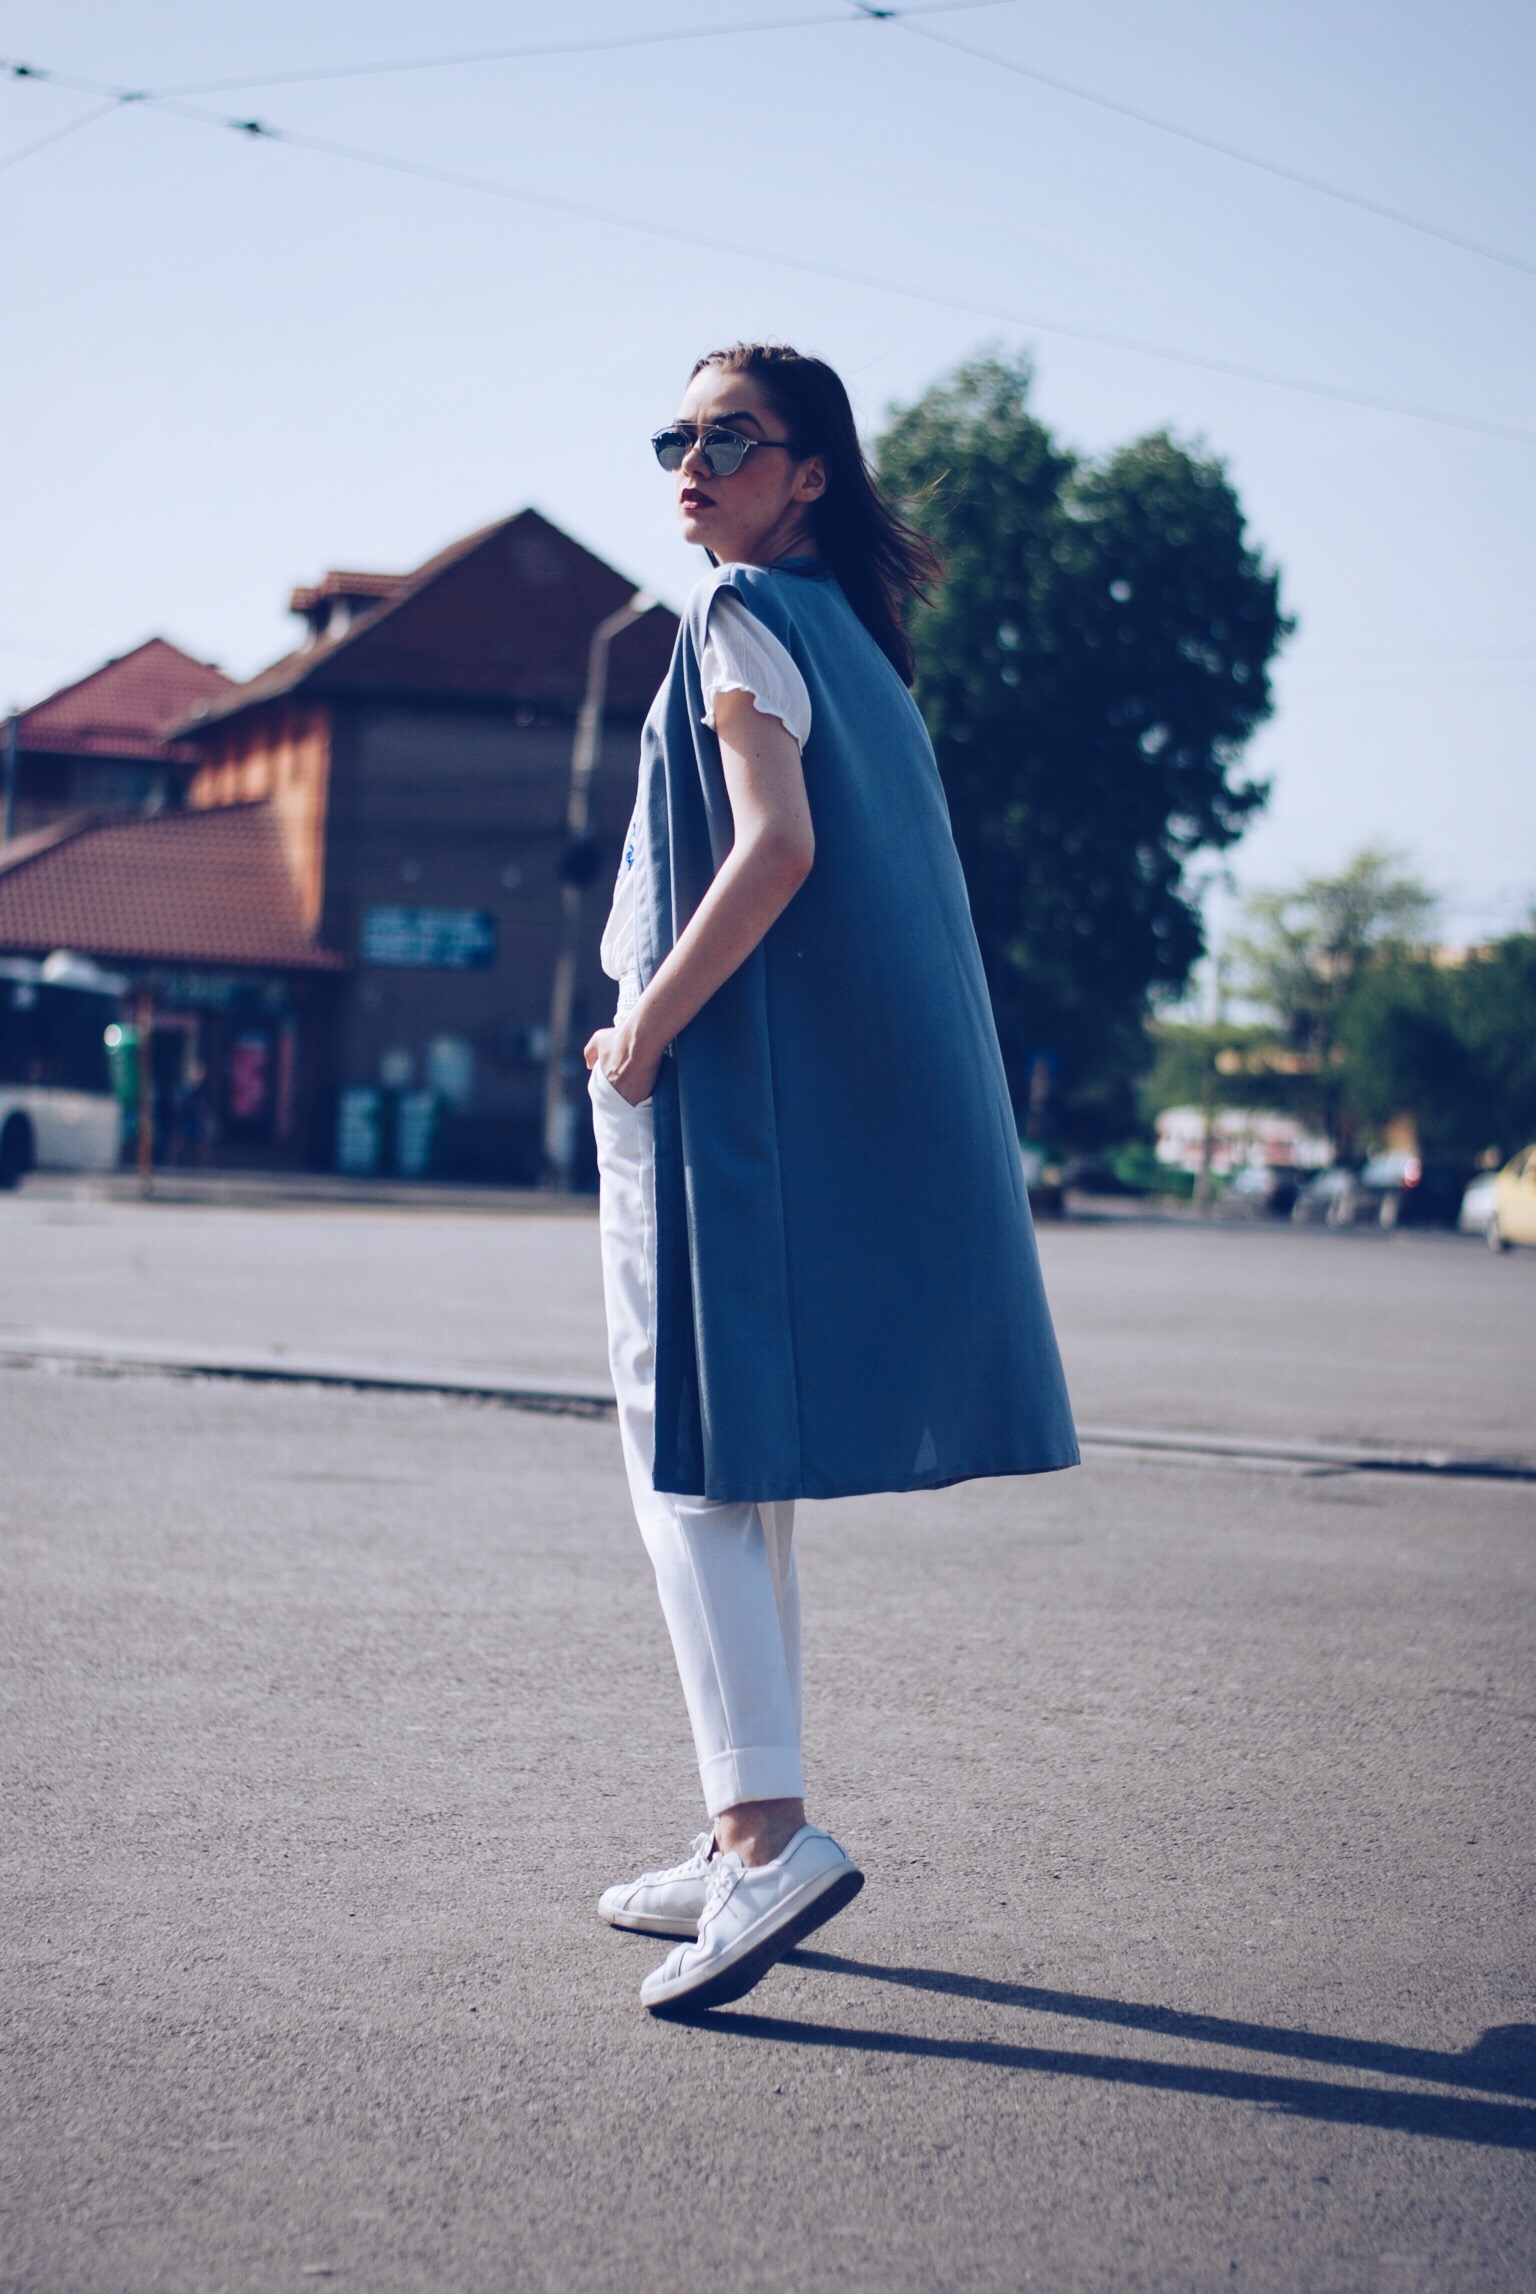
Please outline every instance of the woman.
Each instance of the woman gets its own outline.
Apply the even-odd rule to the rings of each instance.
[[[1071,1418],[1037,1266],[1014,1124],[983,975],[931,745],[907,687],[913,668],[900,614],[938,570],[924,542],[883,502],[862,456],[846,391],[829,366],[780,346],[738,345],[699,361],[675,422],[652,441],[674,483],[682,531],[715,565],[688,602],[669,673],[644,730],[640,790],[602,955],[620,989],[616,1019],[585,1047],[598,1148],[610,1352],[628,1477],[681,1672],[711,1825],[681,1864],[606,1891],[599,1911],[613,1925],[684,1939],[641,1988],[653,2012],[689,2012],[742,1996],[792,1945],[851,1901],[863,1879],[840,1846],[806,1820],[800,1750],[799,1606],[792,1541],[794,1499],[935,1487],[974,1476],[1048,1470],[1077,1462]]]

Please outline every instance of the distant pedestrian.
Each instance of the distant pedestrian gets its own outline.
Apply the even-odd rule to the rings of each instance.
[[[913,668],[901,614],[939,573],[929,548],[881,497],[863,456],[845,388],[828,365],[780,346],[738,345],[698,362],[677,417],[651,443],[674,482],[682,531],[714,564],[688,600],[669,673],[644,726],[639,795],[603,944],[604,969],[619,982],[617,1018],[586,1045],[601,1178],[601,1231],[611,1358],[627,1472],[681,1674],[711,1823],[684,1862],[606,1891],[599,1910],[612,1925],[684,1939],[640,1989],[654,2011],[691,2011],[736,1998],[859,1891],[863,1877],[837,1842],[806,1822],[801,1758],[799,1601],[792,1538],[795,1499],[938,1487],[971,1477],[1051,1470],[1077,1461],[1072,1421],[1037,1264],[1014,1121],[969,909],[930,741],[907,688]]]

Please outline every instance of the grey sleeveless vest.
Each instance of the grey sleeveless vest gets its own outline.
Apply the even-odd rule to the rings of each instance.
[[[636,929],[640,978],[648,981],[695,909],[732,842],[733,826],[716,737],[704,724],[699,666],[711,596],[727,583],[793,656],[810,690],[814,721],[803,759],[816,842],[812,872],[764,940],[678,1037],[654,1092],[657,1234],[655,1487],[722,1500],[766,1501],[936,1487],[968,1478],[1052,1470],[1078,1462],[1073,1423],[1037,1260],[1014,1123],[969,906],[931,745],[912,697],[828,575],[801,569],[726,567],[695,589],[642,744]]]

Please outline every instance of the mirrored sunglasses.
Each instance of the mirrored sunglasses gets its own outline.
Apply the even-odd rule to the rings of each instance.
[[[794,452],[793,442],[749,438],[724,428],[713,428],[698,432],[679,426],[669,426],[653,434],[651,442],[658,462],[667,473],[677,471],[690,451],[697,445],[710,472],[718,478],[735,474],[751,449],[765,447]]]

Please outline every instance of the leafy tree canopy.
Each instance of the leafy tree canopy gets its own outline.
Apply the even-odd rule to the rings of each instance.
[[[1238,1107],[1296,1114],[1304,1112],[1305,1093],[1298,1090],[1298,1058],[1279,1042],[1274,1030],[1264,1025],[1180,1021],[1166,1018],[1153,1021],[1149,1032],[1154,1055],[1152,1064],[1139,1085],[1138,1100],[1144,1124],[1169,1108],[1206,1104],[1213,1108]]]
[[[1313,1078],[1306,1096],[1313,1119],[1347,1148],[1351,1106],[1342,1068],[1344,1018],[1372,963],[1421,945],[1428,939],[1436,902],[1430,889],[1403,869],[1401,855],[1366,847],[1337,876],[1311,876],[1290,889],[1256,894],[1246,904],[1247,931],[1235,938],[1229,953],[1235,963],[1241,993],[1270,1014],[1285,1045],[1308,1060]]]
[[[1284,1104],[1328,1131],[1346,1158],[1381,1138],[1395,1118],[1411,1117],[1426,1150],[1456,1157],[1512,1152],[1536,1137],[1536,928],[1466,952],[1431,946],[1436,897],[1392,852],[1367,847],[1336,876],[1317,876],[1247,902],[1247,931],[1228,949],[1242,994],[1270,1015],[1273,1050],[1256,1045],[1244,1063],[1256,1077],[1253,1104]],[[1170,1030],[1184,1045],[1187,1065],[1198,1030]],[[1273,1068],[1272,1086],[1258,1071]]]
[[[1221,464],[1157,433],[1096,461],[1069,452],[1029,410],[1030,366],[1022,359],[982,358],[895,413],[877,451],[882,480],[945,555],[942,591],[915,619],[916,693],[936,745],[1017,1107],[1027,1105],[1031,1052],[1049,1051],[1059,1064],[1057,1123],[1082,1145],[1122,1134],[1131,1126],[1133,1080],[1146,1059],[1144,1024],[1153,1000],[1181,990],[1204,946],[1199,915],[1185,872],[1196,853],[1232,846],[1267,797],[1267,787],[1235,775],[1244,742],[1271,711],[1268,665],[1290,625],[1281,612],[1277,577],[1247,540],[1240,502]]]
[[[1343,1011],[1339,1028],[1345,1105],[1355,1123],[1378,1130],[1396,1116],[1412,1115],[1425,1150],[1468,1158],[1488,1151],[1500,1159],[1536,1138],[1536,932],[1514,935],[1452,963],[1423,952],[1391,951],[1369,964]]]
[[[1249,930],[1234,941],[1231,953],[1239,965],[1243,992],[1269,1010],[1297,1049],[1323,1048],[1332,1041],[1337,1019],[1373,953],[1423,944],[1428,939],[1437,901],[1430,888],[1402,871],[1401,855],[1366,847],[1336,877],[1310,877],[1290,890],[1257,893],[1245,904]]]

